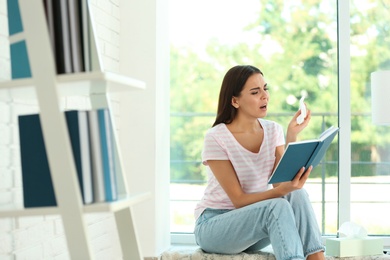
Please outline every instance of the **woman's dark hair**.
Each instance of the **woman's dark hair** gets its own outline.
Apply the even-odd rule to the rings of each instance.
[[[220,92],[218,105],[217,116],[213,126],[221,123],[230,124],[236,116],[237,110],[236,108],[232,106],[231,101],[233,97],[239,97],[242,90],[248,78],[254,74],[258,73],[263,74],[259,69],[253,66],[249,65],[238,65],[231,68],[226,74],[224,78],[222,83]]]

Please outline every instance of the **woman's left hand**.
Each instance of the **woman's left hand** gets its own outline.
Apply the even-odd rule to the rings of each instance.
[[[304,119],[304,121],[300,124],[297,123],[297,117],[301,114],[301,110],[298,110],[293,117],[290,122],[287,129],[287,134],[286,141],[287,143],[296,141],[296,139],[299,133],[309,124],[311,117],[311,111],[307,109],[306,116]]]

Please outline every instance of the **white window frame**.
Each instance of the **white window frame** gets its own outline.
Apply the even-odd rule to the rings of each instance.
[[[351,119],[350,96],[350,15],[349,1],[337,1],[337,6],[338,16],[337,20],[338,36],[338,88],[339,96],[338,94],[339,120],[339,128],[340,126],[339,136],[339,194],[338,198],[339,202],[338,207],[339,212],[338,221],[338,227],[342,223],[350,221],[350,206],[351,198],[350,194],[351,188]]]

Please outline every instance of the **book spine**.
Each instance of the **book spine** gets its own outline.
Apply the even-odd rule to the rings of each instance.
[[[72,69],[71,54],[69,24],[68,15],[69,17],[68,6],[66,0],[57,0],[53,2],[54,24],[55,39],[56,45],[55,49],[56,53],[55,53],[57,69],[57,73],[60,74],[70,73],[74,70]]]
[[[31,77],[31,70],[29,62],[28,55],[27,46],[25,40],[20,36],[23,32],[23,26],[20,13],[18,1],[16,0],[7,0],[8,18],[8,23],[10,39],[10,47],[11,69],[11,75],[12,79],[25,78]]]
[[[79,72],[84,71],[82,48],[82,47],[80,15],[80,8],[78,0],[68,0],[69,19],[70,39],[71,53],[71,57],[73,68],[73,72]]]
[[[56,51],[55,31],[55,23],[54,18],[53,1],[55,0],[44,0],[45,12],[47,20],[49,32],[50,42],[51,40],[51,46],[53,51],[53,55],[55,55]]]
[[[28,208],[33,207],[55,206],[57,205],[48,161],[39,116],[40,115],[24,115],[18,117],[20,146],[22,173],[23,199],[24,207]]]
[[[91,66],[91,50],[90,29],[90,18],[88,8],[87,0],[80,0],[80,8],[81,12],[80,13],[81,19],[82,50],[83,58],[84,70],[86,71],[90,71],[92,70]]]
[[[19,7],[18,0],[7,0],[8,21],[9,34],[12,35],[19,33],[23,31],[23,26],[21,18],[20,11]]]
[[[71,144],[79,182],[84,204],[88,204],[93,202],[92,180],[91,171],[90,145],[89,142],[89,133],[87,117],[87,111],[68,111],[65,112]]]
[[[117,186],[115,172],[115,162],[114,157],[112,127],[109,113],[108,109],[98,109],[99,127],[100,135],[102,151],[103,170],[104,176],[105,189],[106,201],[113,201],[117,199]]]
[[[28,53],[26,44],[25,40],[22,40],[22,41],[11,43],[10,47],[11,67],[11,75],[12,79],[26,78],[30,78],[31,76],[31,70],[28,57]]]
[[[90,146],[91,154],[92,176],[94,202],[105,202],[104,178],[103,174],[102,155],[102,151],[101,147],[99,126],[97,110],[88,111],[88,119],[90,134]]]

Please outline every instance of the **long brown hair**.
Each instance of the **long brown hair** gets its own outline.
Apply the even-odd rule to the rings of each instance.
[[[238,65],[228,70],[222,82],[219,98],[217,114],[216,119],[213,125],[214,126],[221,123],[230,124],[236,116],[237,110],[236,108],[232,106],[231,101],[233,97],[239,97],[242,90],[248,78],[254,74],[257,73],[263,74],[259,69],[253,66],[249,65]]]

